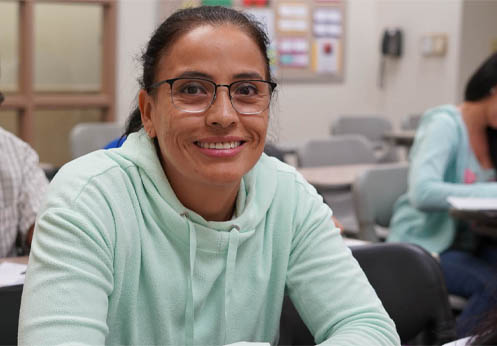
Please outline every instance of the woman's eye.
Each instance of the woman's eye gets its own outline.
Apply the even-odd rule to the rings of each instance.
[[[258,94],[258,90],[257,87],[251,84],[244,84],[246,85],[241,85],[236,88],[236,94],[244,96],[253,96]]]
[[[194,85],[184,85],[181,90],[182,93],[189,95],[195,95],[206,94],[206,90],[202,86],[192,84]]]

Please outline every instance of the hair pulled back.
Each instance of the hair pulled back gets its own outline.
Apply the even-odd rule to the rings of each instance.
[[[270,62],[267,51],[267,47],[269,44],[269,39],[261,23],[251,16],[247,14],[229,8],[218,6],[200,6],[202,7],[189,8],[180,10],[174,13],[163,22],[156,30],[149,41],[145,51],[141,57],[143,72],[139,82],[141,88],[147,90],[155,81],[158,64],[161,58],[174,44],[178,38],[199,26],[204,25],[214,25],[230,24],[239,28],[250,36],[258,47],[266,63],[266,77],[269,81],[273,81],[270,70]],[[143,127],[140,110],[137,106],[129,117],[127,122],[125,135],[138,131]]]

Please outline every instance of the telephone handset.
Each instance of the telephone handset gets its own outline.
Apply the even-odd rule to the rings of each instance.
[[[382,55],[385,55],[393,57],[401,57],[402,53],[402,31],[399,29],[395,29],[393,30],[385,30],[383,34],[382,42],[381,47],[381,51]]]
[[[382,88],[384,84],[384,77],[385,69],[386,57],[400,58],[402,56],[403,46],[403,34],[401,29],[388,29],[384,30],[381,42],[381,55],[379,77],[379,87]]]

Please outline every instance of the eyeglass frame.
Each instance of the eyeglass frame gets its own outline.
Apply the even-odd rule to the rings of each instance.
[[[190,111],[179,108],[174,102],[173,98],[173,94],[171,91],[171,101],[173,105],[178,109],[185,112],[190,113],[201,113],[205,111],[210,108],[215,101],[217,96],[217,87],[225,87],[228,89],[228,93],[232,107],[239,113],[245,115],[254,115],[259,114],[263,112],[269,108],[271,98],[272,94],[277,86],[277,83],[271,81],[254,79],[245,80],[241,80],[235,81],[229,84],[217,84],[213,81],[209,79],[204,78],[192,77],[180,77],[176,78],[168,79],[156,82],[145,88],[145,90],[149,93],[153,90],[164,84],[169,84],[172,92],[173,83],[178,80],[199,80],[211,83],[214,87],[214,91],[213,96],[210,103],[203,109],[199,111]],[[258,112],[252,113],[245,113],[238,111],[233,104],[233,100],[231,94],[231,89],[232,85],[244,82],[263,82],[269,84],[270,88],[270,98],[267,107],[262,110]]]

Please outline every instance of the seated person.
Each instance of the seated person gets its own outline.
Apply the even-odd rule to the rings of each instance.
[[[38,155],[27,143],[0,127],[0,257],[10,257],[19,255],[15,240],[20,239],[19,249],[28,249],[31,243],[36,215],[48,184],[47,179],[43,171],[39,166]],[[0,92],[0,105],[4,98]]]
[[[241,12],[228,8],[207,6],[180,10],[160,25],[150,40],[143,56],[143,77],[137,108],[132,114],[126,130],[127,139],[121,148],[92,152],[65,165],[54,180],[37,225],[23,293],[19,329],[19,344],[47,344],[218,345],[244,341],[277,343],[280,318],[284,294],[288,294],[317,341],[337,345],[399,345],[399,339],[394,325],[332,221],[331,211],[314,189],[291,167],[263,153],[267,130],[270,104],[276,84],[271,76],[267,51],[268,40],[259,23]]]
[[[429,110],[423,115],[409,158],[410,163],[407,193],[399,198],[395,206],[388,241],[399,241],[416,243],[429,251],[440,255],[440,262],[449,293],[468,298],[467,303],[457,321],[457,333],[460,338],[467,335],[487,311],[497,304],[497,246],[495,240],[481,238],[471,231],[469,223],[454,220],[449,214],[448,196],[469,197],[497,197],[496,173],[497,161],[497,149],[495,142],[497,123],[497,52],[480,66],[467,83],[464,102],[459,105],[445,105]]]

